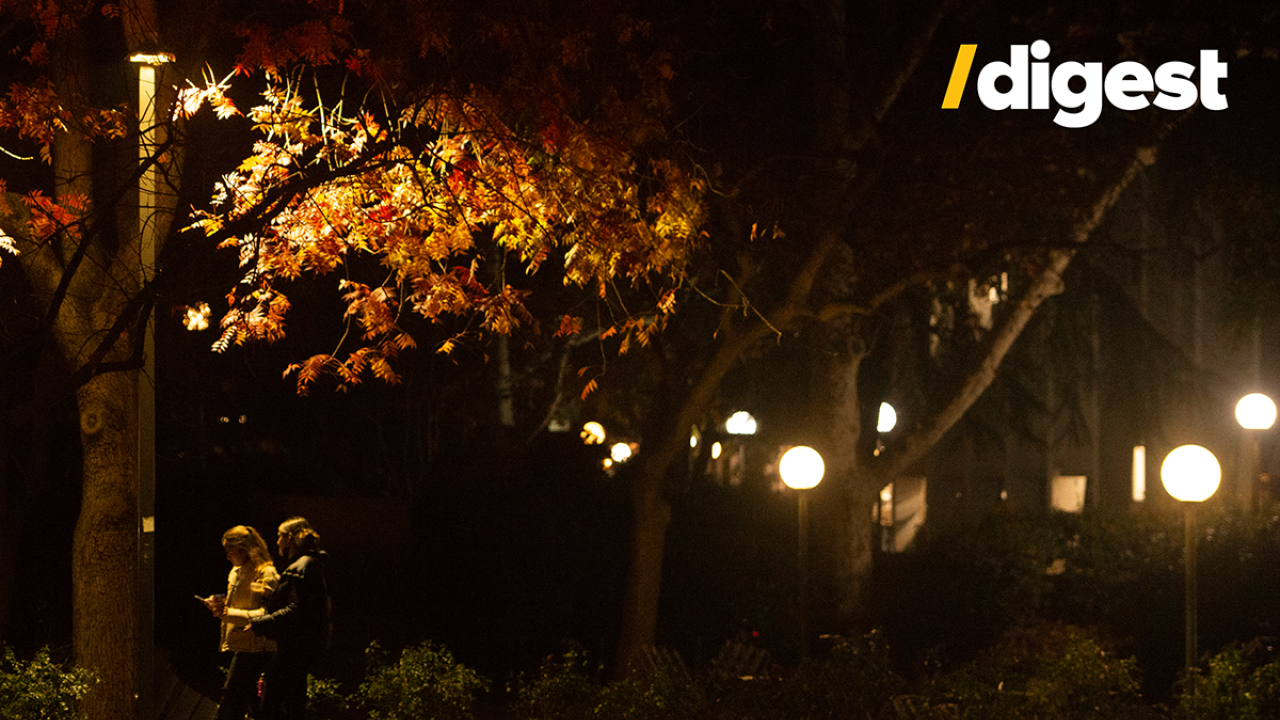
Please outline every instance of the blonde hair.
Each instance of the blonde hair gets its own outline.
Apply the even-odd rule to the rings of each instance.
[[[319,551],[320,537],[304,517],[294,516],[283,522],[279,527],[279,532],[289,537],[292,541],[298,553],[313,553]]]
[[[272,563],[270,553],[265,541],[255,529],[249,526],[237,525],[227,530],[222,537],[222,546],[227,547],[236,547],[246,552],[252,565],[256,567]]]

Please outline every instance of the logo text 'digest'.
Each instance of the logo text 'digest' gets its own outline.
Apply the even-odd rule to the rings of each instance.
[[[1164,62],[1153,71],[1137,61],[1121,61],[1104,72],[1103,63],[1067,61],[1054,67],[1046,60],[1051,52],[1049,42],[1038,40],[1030,45],[1010,46],[1009,62],[997,61],[986,64],[979,72],[976,85],[979,101],[990,110],[1051,110],[1056,103],[1058,109],[1053,119],[1056,124],[1069,128],[1082,128],[1093,124],[1100,116],[1104,101],[1121,110],[1138,111],[1152,106],[1171,111],[1187,110],[1198,101],[1206,110],[1225,110],[1228,106],[1227,98],[1219,89],[1219,81],[1227,78],[1227,64],[1218,60],[1218,50],[1200,50],[1199,65],[1178,61]],[[978,46],[967,44],[960,46],[942,105],[942,109],[957,109],[960,105]],[[996,82],[1005,77],[1009,82],[1007,89],[999,89]]]

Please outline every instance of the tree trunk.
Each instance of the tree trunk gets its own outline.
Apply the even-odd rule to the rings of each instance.
[[[830,495],[841,505],[837,514],[840,524],[834,531],[836,554],[837,622],[845,629],[857,627],[866,615],[866,603],[871,571],[871,537],[870,506],[878,489],[875,479],[860,466],[859,450],[862,446],[862,400],[859,390],[859,376],[865,354],[862,350],[849,350],[832,356],[823,368],[832,403],[827,409],[827,434],[823,451],[829,481],[838,484],[836,492]]]
[[[117,372],[96,377],[77,391],[83,459],[82,505],[75,532],[73,548],[73,636],[78,666],[91,670],[99,681],[88,696],[85,709],[90,720],[111,720],[134,717],[136,681],[134,661],[137,631],[135,580],[137,572],[137,438],[136,373]]]
[[[637,672],[644,650],[654,645],[657,625],[666,534],[671,518],[671,506],[661,493],[666,467],[659,467],[659,462],[644,462],[638,474],[633,499],[633,523],[627,581],[624,599],[622,623],[614,675],[623,676]]]
[[[688,448],[690,430],[704,415],[722,380],[748,348],[772,330],[762,324],[750,324],[743,331],[725,328],[711,358],[696,376],[693,386],[683,392],[671,387],[661,394],[660,409],[651,408],[645,443],[632,494],[633,513],[630,554],[619,643],[615,658],[614,675],[624,676],[638,671],[645,651],[653,647],[656,636],[666,534],[671,518],[671,508],[663,493],[667,472]]]

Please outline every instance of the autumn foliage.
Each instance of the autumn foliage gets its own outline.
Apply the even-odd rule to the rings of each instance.
[[[673,159],[643,150],[665,140],[655,98],[607,93],[589,118],[575,118],[565,86],[555,80],[536,88],[441,87],[394,94],[355,51],[345,66],[373,74],[372,91],[361,104],[320,100],[324,93],[271,65],[260,104],[244,112],[258,136],[248,157],[218,183],[209,207],[195,212],[192,225],[239,255],[244,275],[230,293],[216,350],[253,339],[282,338],[289,307],[287,284],[307,276],[335,275],[349,325],[347,350],[315,356],[291,367],[302,390],[324,373],[354,384],[366,373],[395,382],[391,360],[402,350],[417,346],[405,319],[471,318],[480,332],[506,333],[533,320],[519,276],[534,275],[552,264],[567,286],[583,289],[606,303],[643,290],[645,300],[613,315],[606,332],[644,341],[675,307],[675,293],[698,246],[703,215],[703,181]],[[188,117],[207,102],[221,118],[238,114],[223,82],[208,80],[183,92],[178,113]],[[578,332],[581,319],[566,315],[552,322],[559,334]],[[456,338],[445,337],[435,349],[449,353]]]

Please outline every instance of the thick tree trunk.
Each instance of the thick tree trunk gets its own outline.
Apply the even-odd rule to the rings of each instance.
[[[637,484],[633,498],[633,520],[629,564],[615,674],[621,676],[636,673],[644,649],[654,646],[657,627],[666,534],[671,520],[671,506],[661,493],[666,468],[653,462],[643,464],[636,480]]]
[[[857,626],[866,615],[866,603],[871,571],[871,539],[870,508],[878,489],[877,482],[860,467],[859,450],[862,445],[862,400],[859,390],[859,376],[865,354],[859,350],[840,353],[830,357],[824,370],[832,404],[827,408],[826,426],[828,430],[823,449],[829,481],[838,484],[837,492],[830,494],[840,505],[837,515],[840,525],[833,532],[836,550],[837,621],[846,631]]]
[[[82,505],[73,543],[73,633],[77,664],[94,672],[99,681],[87,698],[85,709],[90,720],[134,717],[136,682],[134,659],[137,631],[135,580],[137,572],[137,450],[136,373],[113,373],[96,377],[78,391],[83,464]]]

